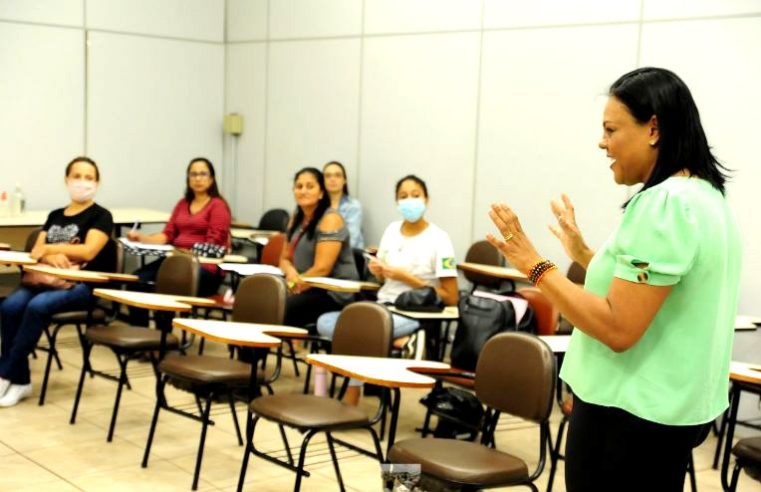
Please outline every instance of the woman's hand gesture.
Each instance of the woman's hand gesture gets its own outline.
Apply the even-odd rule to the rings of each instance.
[[[560,241],[567,255],[574,261],[580,264],[586,269],[594,253],[586,244],[576,222],[575,211],[572,203],[566,194],[561,194],[562,202],[555,200],[551,200],[551,207],[553,214],[557,220],[557,225],[550,225],[549,229]]]
[[[487,234],[486,239],[505,256],[510,265],[524,273],[528,273],[532,266],[542,259],[524,232],[517,216],[505,203],[492,204],[489,216],[500,232],[502,237],[498,238],[491,234]]]

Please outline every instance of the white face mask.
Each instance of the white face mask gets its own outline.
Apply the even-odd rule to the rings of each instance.
[[[97,185],[94,181],[80,180],[71,180],[67,182],[67,187],[72,201],[79,203],[85,203],[93,199],[97,190]]]

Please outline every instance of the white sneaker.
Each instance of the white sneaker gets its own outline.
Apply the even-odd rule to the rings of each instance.
[[[10,381],[3,378],[0,378],[0,397],[4,396],[11,384]]]
[[[0,398],[0,407],[9,407],[15,405],[32,394],[32,384],[21,385],[11,384],[2,398]]]

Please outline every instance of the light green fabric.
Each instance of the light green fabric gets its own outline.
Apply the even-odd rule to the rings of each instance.
[[[606,296],[613,278],[659,286],[674,286],[642,338],[630,349],[618,354],[578,329],[574,330],[560,376],[581,399],[588,403],[621,408],[641,418],[666,425],[691,425],[709,422],[728,407],[728,377],[737,305],[741,257],[740,239],[736,223],[724,197],[705,180],[693,178],[673,177],[636,195],[627,206],[620,225],[593,258],[588,268],[584,289],[600,296]]]

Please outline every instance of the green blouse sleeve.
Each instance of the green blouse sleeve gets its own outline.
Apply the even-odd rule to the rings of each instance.
[[[616,264],[613,276],[629,281],[657,286],[668,286],[677,284],[683,276],[689,272],[692,267],[698,252],[698,225],[683,196],[679,193],[672,190],[654,188],[640,193],[628,204],[620,227],[615,239]]]

